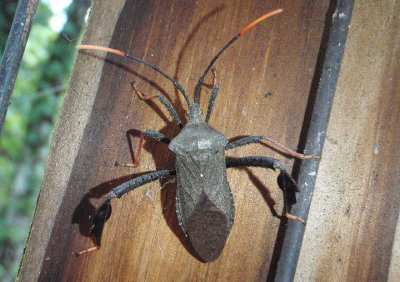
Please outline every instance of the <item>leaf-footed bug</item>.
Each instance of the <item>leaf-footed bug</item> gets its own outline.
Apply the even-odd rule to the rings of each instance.
[[[272,16],[280,13],[283,9],[278,9],[259,18],[247,26],[231,39],[214,57],[197,83],[195,90],[194,102],[191,102],[183,87],[176,81],[154,65],[118,50],[94,45],[80,45],[78,49],[89,49],[105,51],[129,58],[153,69],[171,81],[184,97],[188,105],[188,122],[184,127],[174,108],[167,98],[160,94],[149,96],[145,96],[133,86],[136,93],[141,99],[147,99],[158,98],[181,129],[180,133],[171,140],[162,134],[152,130],[143,131],[140,137],[139,146],[134,164],[128,164],[124,166],[135,167],[139,165],[140,155],[144,137],[148,137],[164,143],[169,144],[169,149],[175,153],[175,170],[164,170],[148,173],[121,184],[110,192],[91,218],[92,224],[91,232],[100,246],[102,231],[105,223],[111,215],[111,200],[153,181],[175,175],[177,179],[176,204],[176,212],[180,226],[201,259],[210,262],[216,260],[222,252],[234,221],[234,202],[226,174],[226,168],[248,166],[262,167],[280,171],[278,178],[278,185],[283,192],[284,200],[284,216],[305,223],[300,219],[288,213],[289,206],[296,203],[296,194],[299,190],[297,184],[277,159],[259,156],[251,156],[226,160],[224,151],[237,147],[265,140],[271,143],[295,157],[303,159],[317,158],[313,156],[307,156],[298,153],[264,136],[255,136],[245,137],[230,143],[226,137],[211,127],[208,123],[219,88],[219,84],[215,82],[215,73],[212,93],[208,105],[206,117],[203,121],[199,103],[200,90],[205,77],[221,54],[244,33],[258,23]],[[96,247],[77,253],[79,254],[96,249]]]

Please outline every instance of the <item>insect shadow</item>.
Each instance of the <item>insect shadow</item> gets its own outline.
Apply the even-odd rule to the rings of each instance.
[[[224,9],[224,5],[220,5],[202,17],[200,21],[196,24],[189,34],[178,56],[174,78],[177,81],[179,81],[179,77],[178,75],[179,71],[181,68],[182,61],[185,55],[186,50],[193,40],[203,24],[204,24],[208,21],[213,17]],[[175,93],[175,97],[179,100],[179,105],[175,105],[177,106],[177,111],[183,111],[179,114],[183,113],[184,114],[180,116],[185,116],[185,120],[186,118],[186,111],[183,107],[182,102],[182,98],[177,88],[174,88]],[[212,85],[210,84],[211,85],[206,85],[207,87],[212,89]],[[196,42],[196,40],[193,41]]]
[[[76,208],[71,219],[73,224],[78,224],[81,235],[91,238],[94,244],[96,244],[96,240],[91,233],[91,227],[92,223],[90,217],[96,210],[95,206],[91,203],[91,199],[98,199],[107,194],[119,185],[129,180],[148,173],[148,171],[132,174],[126,176],[102,183],[92,188],[84,196]],[[170,183],[168,179],[160,179],[160,185],[161,189],[160,193],[163,215],[169,227],[180,240],[182,244],[192,256],[196,257],[198,260],[203,261],[194,250],[189,241],[179,226],[177,218],[175,205],[176,189],[176,184]],[[133,70],[129,64],[122,63],[110,58],[88,53],[87,55],[113,65],[117,66],[121,70],[132,75],[131,83],[144,82],[150,84],[152,93],[149,94],[159,93],[168,98],[172,103],[179,116],[183,118],[183,123],[187,122],[186,110],[183,106],[180,95],[175,87],[175,95],[173,100],[169,93],[153,81]],[[157,170],[164,169],[167,167],[173,167],[174,162],[174,158],[167,145],[149,140],[144,143],[143,149],[151,153]],[[186,50],[202,25],[222,10],[225,5],[220,5],[202,17],[192,30],[186,40],[180,52],[179,52],[174,79],[178,80],[178,73]],[[164,121],[165,125],[159,132],[169,137],[175,136],[179,131],[175,123],[168,118],[160,108],[158,104],[151,100],[146,100],[145,103]],[[130,152],[131,160],[125,160],[135,162],[135,147],[132,137],[140,137],[141,131],[133,129],[126,131],[127,142]],[[136,97],[133,88],[132,95]],[[168,161],[165,160],[165,156],[168,156]],[[121,162],[122,160],[115,160]]]
[[[148,171],[131,174],[102,183],[92,188],[84,196],[76,208],[72,219],[72,223],[79,224],[79,230],[81,235],[88,237],[96,244],[96,239],[91,233],[90,228],[92,224],[90,217],[96,211],[96,207],[90,201],[101,198],[119,185],[129,180],[146,174]],[[182,244],[189,253],[200,261],[206,262],[200,258],[193,248],[190,242],[183,232],[179,225],[176,213],[176,204],[175,200],[176,194],[176,181],[172,182],[168,178],[160,180],[160,198],[162,205],[162,212],[168,226],[179,239]],[[168,148],[165,144],[149,140],[143,144],[143,149],[151,153],[156,166],[156,170],[165,169],[165,156],[169,155],[167,163],[172,164],[174,159],[172,154],[170,154]],[[281,218],[274,208],[276,202],[271,196],[270,190],[266,187],[262,180],[247,167],[235,168],[242,169],[248,174],[250,180],[259,191],[269,207],[271,213],[274,217]],[[131,157],[133,162],[135,159],[135,154],[132,140],[140,137],[141,131],[133,129],[126,131],[127,143],[129,147]],[[238,139],[242,136],[238,136],[231,139],[234,140]],[[164,129],[167,130],[168,124]],[[227,157],[228,160],[233,158]]]
[[[202,227],[209,227],[207,221],[202,221],[200,228],[195,220],[203,213],[208,211],[213,212],[209,198],[203,195],[203,198],[200,198],[199,206],[196,206],[193,215],[186,224],[189,224],[185,232],[185,230],[182,224],[182,218],[177,214],[175,206],[180,209],[182,208],[181,203],[177,202],[173,205],[164,204],[163,206],[166,213],[166,221],[170,227],[182,242],[189,252],[196,257],[199,258],[196,254],[199,250],[203,252],[208,261],[212,261],[216,259],[222,250],[231,227],[233,223],[234,212],[233,209],[233,201],[230,192],[229,184],[227,182],[225,173],[220,173],[222,178],[222,183],[227,183],[219,186],[223,191],[221,192],[228,193],[224,197],[223,208],[227,207],[227,209],[222,212],[212,214],[216,219],[215,223],[219,224],[221,228],[221,232],[216,235],[220,236],[216,239],[224,238],[224,241],[218,241],[218,246],[210,246],[210,248],[205,250],[201,249],[202,245],[202,239],[206,238],[200,233],[195,234],[190,232],[198,232],[195,230],[203,231]],[[195,125],[199,134],[204,132],[201,126],[205,126],[208,122],[209,116],[208,112],[204,123],[201,119],[201,112],[199,108],[199,99],[200,89],[204,81],[204,77],[211,68],[212,65],[222,52],[242,34],[257,23],[260,20],[256,20],[245,28],[229,42],[225,46],[214,58],[207,69],[199,80],[199,81],[196,87],[194,103],[191,102],[181,86],[175,81],[160,71],[159,72],[172,81],[182,93],[188,103],[190,120],[192,123],[189,122],[188,127],[182,128],[185,130],[190,131],[191,126]],[[250,157],[238,159],[239,162],[232,161],[226,164],[226,167],[245,166],[244,160],[248,161],[249,165],[255,165],[262,166],[273,169],[278,168],[282,171],[277,179],[283,181],[279,187],[284,191],[286,202],[291,204],[295,203],[295,192],[297,191],[297,187],[293,179],[286,172],[278,160],[270,158],[256,157]],[[96,234],[98,244],[100,244],[101,233],[105,222],[111,213],[109,202],[112,198],[119,197],[131,190],[138,187],[122,185],[121,187],[117,187],[107,198],[103,204],[97,209],[92,228],[95,228],[95,232],[90,231],[91,234]],[[157,168],[157,173],[151,173],[152,177],[160,178],[170,176],[175,174],[175,170],[165,171],[169,173],[161,172],[165,174],[159,174],[160,169],[166,169],[165,165],[168,164],[171,168],[174,159],[172,154],[164,144],[162,151],[161,149],[154,151],[153,146],[148,147],[146,141],[144,149],[151,152]],[[254,136],[250,138],[243,138],[247,140],[233,143],[232,145],[228,145],[226,137],[218,133],[218,136],[215,130],[208,126],[209,130],[216,136],[215,139],[211,139],[211,134],[208,144],[213,140],[214,140],[216,146],[219,146],[217,150],[219,157],[223,157],[223,166],[217,168],[225,169],[225,157],[224,151],[228,149],[260,141],[261,138],[269,139],[262,136]],[[169,144],[169,136],[172,135],[171,130],[174,134],[177,128],[178,127],[173,127],[171,122],[168,121],[166,126],[160,130],[161,134],[156,132],[156,135],[152,136],[147,133],[146,135],[158,140],[167,140],[165,143]],[[128,143],[131,151],[131,155],[133,155],[132,143],[130,138],[131,134],[133,136],[140,137],[139,149],[141,147],[143,135],[142,132],[135,130],[131,130],[127,132]],[[181,140],[177,138],[173,138],[169,148],[176,153],[179,152],[181,144],[185,144],[186,140]],[[166,96],[158,96],[174,118],[177,125],[181,126],[181,122],[177,116],[173,111],[174,106],[168,103],[166,105],[161,98]],[[91,46],[94,48],[88,48],[89,45],[82,45],[80,49],[96,49],[105,51],[110,50],[116,51],[116,54],[125,56],[125,53],[114,49],[105,48],[100,46]],[[163,203],[169,203],[171,198],[169,194],[172,194],[173,199],[175,198],[176,190],[170,193],[161,191],[161,199]],[[272,213],[276,216],[277,214],[273,207],[274,203],[268,192],[262,195],[267,199],[267,203],[270,207]],[[113,185],[112,186],[109,181],[107,184],[101,185],[94,188],[102,190],[103,195],[108,192],[106,190],[110,191]],[[194,243],[191,239],[190,243],[185,235],[187,230],[192,234],[195,241],[194,247],[197,243],[196,253],[190,246]],[[147,183],[143,180],[149,180],[149,173],[146,173],[146,177],[137,180],[136,176],[131,183]],[[283,10],[276,10],[259,18],[261,19],[265,19],[270,16],[281,12]],[[87,197],[83,197],[88,201],[93,195],[97,195],[96,191],[91,194],[92,188]],[[161,110],[153,103],[149,104],[155,108],[157,113],[161,115]],[[218,91],[218,83],[213,90],[214,99]],[[285,215],[293,218],[301,222],[301,220],[292,215],[288,214],[285,209]],[[141,62],[141,59],[136,58],[126,54],[127,57]],[[209,109],[210,114],[213,102],[212,98],[210,98]],[[169,184],[168,180],[161,181],[163,186]],[[161,90],[154,82],[150,82],[159,90]],[[211,225],[210,231],[214,232],[213,228],[217,226]],[[302,154],[292,153],[293,155],[297,157]],[[254,175],[250,178],[254,183],[255,179]],[[257,188],[261,182],[257,180],[256,186]],[[288,196],[286,189],[290,189],[290,195]],[[175,108],[182,109],[182,104]],[[143,97],[139,92],[135,90],[140,97]],[[156,66],[152,66],[153,69],[158,70]],[[115,180],[119,183],[122,178]],[[179,135],[181,139],[186,137]],[[199,174],[199,177],[203,177],[203,174]],[[159,92],[166,94],[163,90]],[[307,156],[301,155],[304,157],[313,157],[311,156]],[[139,161],[134,160],[137,165]],[[289,148],[287,151],[293,152]],[[171,216],[173,212],[176,216]],[[214,194],[219,195],[216,191]],[[190,144],[198,144],[193,142]],[[169,189],[165,189],[165,191],[169,191]],[[87,229],[83,231],[87,233]],[[149,81],[143,77],[140,77],[146,80]],[[286,186],[286,183],[291,186]],[[210,218],[204,217],[208,220]],[[220,155],[219,152],[223,152]],[[208,156],[205,153],[204,156]]]

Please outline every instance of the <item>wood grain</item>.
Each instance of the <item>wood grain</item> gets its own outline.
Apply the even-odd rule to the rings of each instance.
[[[394,260],[390,272],[391,281],[399,281],[394,277],[400,277],[398,257],[398,250],[393,249],[395,231],[399,216],[400,200],[400,146],[400,59],[400,3],[396,1],[356,1],[329,125],[317,182],[296,275],[296,281],[387,281],[392,255]]]
[[[23,281],[45,280],[66,281],[164,281],[221,280],[250,281],[272,279],[277,260],[277,254],[284,224],[275,216],[283,211],[282,195],[276,184],[276,173],[259,169],[231,169],[227,173],[233,191],[236,210],[235,222],[221,257],[214,263],[202,263],[195,257],[177,223],[175,211],[175,184],[167,181],[150,184],[113,202],[113,213],[104,230],[101,249],[77,258],[73,253],[94,246],[89,234],[89,216],[108,192],[122,182],[149,171],[174,168],[173,155],[164,144],[147,141],[140,166],[135,170],[113,166],[115,162],[131,162],[130,142],[137,149],[139,131],[147,129],[157,130],[171,138],[178,133],[178,129],[160,103],[140,101],[132,92],[131,81],[146,94],[162,93],[172,102],[181,118],[185,117],[186,107],[185,102],[170,82],[147,67],[111,54],[106,56],[98,52],[84,51],[78,55],[67,94],[55,133],[34,221],[18,280]],[[322,34],[328,1],[284,1],[277,3],[270,1],[96,1],[82,43],[103,45],[122,50],[153,63],[180,82],[191,96],[198,79],[211,59],[221,47],[248,23],[267,12],[282,7],[285,12],[255,27],[223,54],[216,66],[220,92],[210,124],[229,138],[246,135],[266,135],[295,149],[298,145]],[[230,151],[228,156],[266,155],[280,158],[290,171],[292,161],[262,145],[252,145]],[[210,90],[205,87],[202,92],[202,107],[204,111]]]
[[[67,190],[69,179],[73,170],[75,159],[79,151],[86,126],[91,113],[101,75],[102,60],[88,60],[83,58],[76,61],[75,65],[56,127],[53,138],[49,156],[45,169],[45,173],[32,225],[17,280],[22,281],[36,281],[40,275],[42,266],[45,259],[45,252],[49,245],[57,214],[64,201],[64,196]],[[86,27],[88,32],[102,44],[109,44],[111,37],[102,34],[111,34],[115,25],[116,17],[104,17],[102,13],[118,14],[123,4],[123,0],[116,3],[107,9],[99,9],[97,23],[95,18],[91,19],[94,25]],[[101,18],[104,30],[99,30],[95,28]],[[89,71],[80,71],[84,67]],[[68,226],[70,218],[65,221]],[[98,58],[105,57],[101,53]],[[97,9],[96,4],[92,9]]]

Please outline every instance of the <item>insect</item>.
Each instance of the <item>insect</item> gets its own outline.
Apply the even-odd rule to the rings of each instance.
[[[219,84],[215,82],[215,73],[212,93],[209,100],[206,116],[203,120],[199,104],[200,91],[204,81],[205,77],[221,54],[234,42],[249,29],[263,20],[280,13],[283,9],[278,9],[263,16],[248,25],[230,40],[217,54],[212,60],[199,80],[195,89],[194,99],[192,103],[183,87],[176,81],[166,74],[156,66],[118,50],[94,45],[80,45],[78,49],[91,49],[109,52],[128,58],[150,67],[171,81],[182,94],[188,105],[188,122],[184,127],[174,108],[167,98],[160,94],[149,96],[144,95],[134,87],[136,93],[143,99],[158,98],[181,129],[180,133],[171,140],[159,132],[148,130],[142,132],[136,157],[135,163],[126,166],[135,167],[139,166],[140,154],[144,137],[151,138],[169,145],[169,149],[175,153],[175,170],[164,170],[148,173],[124,183],[112,190],[91,218],[92,223],[91,234],[96,237],[99,246],[104,225],[111,215],[111,199],[118,198],[143,185],[156,180],[176,175],[177,181],[176,204],[176,212],[180,226],[195,250],[202,260],[209,262],[216,260],[222,251],[233,224],[234,218],[234,202],[226,174],[226,168],[248,166],[254,166],[268,168],[274,170],[279,169],[278,184],[284,195],[284,216],[305,223],[288,212],[289,207],[296,202],[296,194],[298,187],[294,180],[277,159],[260,156],[251,156],[226,160],[225,151],[237,147],[265,140],[271,143],[295,157],[305,159],[314,158],[314,156],[306,156],[293,151],[271,139],[264,136],[250,136],[229,143],[228,139],[208,124],[219,89]]]

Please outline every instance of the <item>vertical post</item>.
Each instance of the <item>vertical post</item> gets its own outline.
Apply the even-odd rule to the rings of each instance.
[[[319,84],[317,91],[313,112],[305,148],[305,154],[317,155],[321,155],[328,125],[331,110],[339,74],[353,8],[354,4],[354,0],[338,0],[331,20],[328,41]],[[275,281],[293,281],[295,274],[305,229],[304,225],[296,221],[288,221],[287,229],[280,257],[276,274]],[[320,159],[312,159],[302,163],[299,176],[298,183],[301,192],[298,199],[298,204],[294,206],[291,213],[305,220],[307,219],[310,207]]]
[[[9,103],[14,87],[15,82],[26,45],[28,39],[36,9],[38,4],[38,0],[20,0],[18,4],[12,25],[4,52],[2,58],[0,66],[0,133],[3,126]]]

